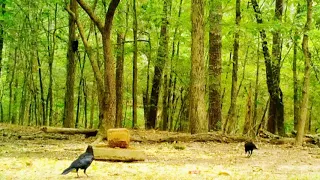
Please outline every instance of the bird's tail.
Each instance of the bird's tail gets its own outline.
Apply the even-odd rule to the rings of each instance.
[[[73,167],[69,167],[63,171],[62,174],[63,175],[65,175],[72,171],[74,168]]]

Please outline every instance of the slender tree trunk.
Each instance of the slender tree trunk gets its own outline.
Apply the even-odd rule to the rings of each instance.
[[[132,113],[132,128],[136,128],[137,124],[137,70],[137,55],[138,51],[137,36],[138,25],[137,20],[136,1],[137,0],[133,0],[133,40],[134,38],[133,45],[133,74],[132,93],[132,104],[133,102],[132,108],[133,106]]]
[[[2,63],[3,55],[4,39],[4,21],[2,18],[0,21],[0,79],[2,76]],[[2,91],[0,91],[0,122],[4,122],[3,108],[2,101]],[[6,5],[6,1],[2,1],[0,2],[1,12],[0,10],[1,17],[4,17]]]
[[[76,39],[75,29],[76,29],[75,19],[74,17],[70,15],[69,18],[69,40],[68,44],[67,61],[67,70],[66,85],[65,100],[64,104],[65,104],[64,108],[63,123],[63,127],[65,127],[69,128],[74,127],[74,89],[76,65],[76,55],[74,51],[73,50],[72,45],[73,43]],[[76,14],[77,10],[77,4],[76,0],[70,0],[70,10]]]
[[[15,48],[14,53],[14,58],[13,56],[14,61],[13,66],[12,64],[9,85],[9,105],[8,120],[10,120],[11,124],[16,124],[16,120],[17,119],[13,118],[14,110],[14,103],[15,105],[14,97],[15,87],[14,89],[14,84],[16,76],[16,72],[17,58],[17,48]]]
[[[150,34],[148,37],[148,45],[147,62],[147,72],[146,89],[144,93],[143,94],[144,113],[145,125],[145,129],[147,129],[148,125],[149,114],[150,108],[149,93],[149,89],[150,83],[149,85],[150,79],[150,67],[151,55],[152,51],[150,39]]]
[[[190,82],[189,109],[189,114],[190,130],[191,134],[204,133],[208,131],[208,125],[206,112],[205,97],[205,78],[204,55],[204,18],[205,0],[192,0],[191,3],[192,13],[191,11],[192,26],[191,37],[192,35],[191,56],[191,73]]]
[[[237,75],[238,77],[238,63],[239,43],[239,30],[238,30],[240,23],[241,17],[240,4],[240,0],[236,0],[236,18],[235,22],[236,24],[236,29],[234,37],[233,52],[233,63],[232,78],[231,97],[231,102],[230,107],[228,112],[228,116],[225,123],[224,124],[223,132],[228,134],[232,132],[234,130],[236,123],[236,112],[237,92],[237,84],[238,80]]]
[[[4,21],[2,18],[0,21],[0,76],[1,78],[2,68],[2,63],[3,55],[4,39]],[[2,17],[4,17],[6,6],[6,1],[4,0],[0,2],[0,6],[1,8],[0,12]]]
[[[302,44],[303,53],[305,58],[305,65],[304,80],[302,92],[301,109],[300,118],[298,122],[298,129],[296,139],[296,144],[301,146],[302,144],[304,134],[305,124],[307,120],[308,106],[309,93],[310,77],[310,66],[311,54],[309,50],[308,43],[309,40],[308,33],[310,31],[312,20],[312,0],[306,0],[307,4],[307,20],[304,28],[304,32]]]
[[[54,25],[54,29],[52,35],[52,42],[51,49],[50,51],[50,46],[48,46],[49,58],[49,63],[48,61],[49,67],[49,83],[47,99],[47,111],[49,119],[49,126],[52,126],[53,122],[52,123],[53,119],[53,87],[52,89],[53,83],[53,66],[55,51],[56,41],[56,37],[57,15],[58,5],[56,2],[55,10]],[[50,38],[49,31],[48,32],[48,42],[50,42],[49,39]],[[50,25],[48,22],[48,30]]]
[[[220,129],[217,127],[217,123],[221,123],[222,118],[221,113],[221,48],[222,44],[221,41],[222,39],[221,34],[222,6],[222,2],[219,0],[210,0],[210,13],[209,17],[210,21],[209,44],[209,111],[208,109],[209,115],[209,130]]]
[[[91,129],[93,128],[93,124],[95,109],[95,92],[92,88],[91,92],[91,96],[90,107],[90,123],[89,128]],[[95,87],[95,83],[94,82],[92,87]]]
[[[46,112],[45,113],[46,108],[44,94],[43,80],[42,75],[42,67],[39,55],[39,51],[37,50],[36,54],[37,54],[38,71],[39,77],[40,94],[41,108],[42,112],[41,110],[42,119],[41,117],[42,121],[41,123],[44,127],[45,126],[47,125]]]
[[[164,75],[163,86],[164,84],[163,89],[163,101],[162,110],[163,108],[162,115],[162,127],[161,129],[165,131],[166,130],[168,129],[168,80],[167,75]]]
[[[161,82],[163,70],[165,64],[167,59],[168,45],[168,34],[167,30],[168,22],[167,16],[168,12],[168,1],[170,0],[164,0],[163,7],[163,14],[161,26],[160,37],[158,49],[158,55],[154,69],[154,74],[152,86],[152,90],[150,100],[149,111],[149,115],[147,123],[147,129],[151,129],[156,127],[157,117],[158,102],[159,98],[159,93]]]
[[[123,77],[124,59],[124,45],[125,37],[123,33],[118,33],[117,36],[117,60],[116,77],[117,81],[116,82],[117,89],[116,94],[117,92],[117,98],[116,103],[117,101],[116,118],[116,127],[122,127],[123,113],[122,114],[123,108]]]
[[[252,116],[252,94],[251,83],[248,90],[247,105],[245,119],[244,129],[243,131],[243,135],[246,135],[250,137],[253,137],[255,133],[254,129],[254,125],[252,119],[253,121]]]
[[[88,124],[87,125],[88,121],[88,109],[87,111],[88,107],[88,87],[86,83],[86,79],[84,79],[83,91],[84,97],[84,119],[85,119],[84,123],[84,127],[87,128]]]
[[[297,66],[297,53],[298,43],[299,35],[297,30],[295,30],[293,40],[293,61],[292,65],[293,79],[293,88],[294,92],[293,96],[294,104],[294,130],[297,130],[298,128],[298,121],[300,117],[299,115],[300,113],[300,105],[299,96],[298,85]],[[299,15],[300,13],[300,6],[298,3],[297,7],[297,11],[296,15]]]
[[[254,131],[256,132],[257,128],[256,130],[258,115],[258,103],[259,87],[259,76],[260,72],[259,74],[260,68],[260,54],[259,47],[260,49],[259,42],[260,44],[259,39],[260,39],[258,35],[258,39],[257,54],[256,71],[255,89],[254,95],[254,99],[253,120]]]

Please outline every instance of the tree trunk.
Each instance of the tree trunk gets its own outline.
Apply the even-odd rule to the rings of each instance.
[[[49,58],[49,63],[48,61],[49,67],[49,83],[47,99],[47,111],[49,119],[49,126],[52,126],[53,122],[53,87],[52,89],[53,83],[53,64],[55,52],[56,42],[56,34],[57,28],[56,30],[57,24],[57,15],[58,5],[56,2],[55,10],[54,25],[54,29],[52,35],[52,44],[51,49],[50,51],[50,46],[48,46]],[[49,32],[48,30],[48,43],[49,41],[50,43],[49,39],[50,37]],[[48,23],[48,29],[49,30],[49,26],[52,25]]]
[[[115,127],[116,117],[116,80],[115,63],[112,52],[112,41],[111,36],[113,20],[115,12],[120,0],[112,0],[109,5],[105,17],[104,24],[90,7],[82,0],[77,0],[81,7],[83,8],[100,31],[102,38],[103,49],[104,61],[104,81],[102,86],[100,71],[99,71],[96,62],[93,62],[93,58],[91,58],[91,64],[94,69],[95,74],[97,81],[99,85],[99,95],[100,93],[99,102],[99,118],[101,122],[99,126],[99,138],[93,143],[97,143],[107,136],[107,129]],[[91,56],[93,56],[92,50],[85,38],[82,34],[81,37],[87,50],[91,51]],[[80,27],[83,35],[83,29],[79,22],[78,20],[77,23],[80,32]],[[71,14],[72,12],[67,11]]]
[[[14,58],[13,56],[14,61],[10,71],[13,72],[10,74],[9,89],[9,106],[8,119],[11,123],[12,124],[16,124],[16,121],[14,117],[13,119],[14,109],[14,103],[15,105],[14,98],[14,93],[15,91],[14,84],[16,76],[15,77],[16,73],[17,58],[18,60],[17,53],[17,48],[15,48]]]
[[[163,86],[164,84],[163,89],[163,101],[162,110],[163,108],[162,113],[162,127],[161,129],[165,131],[166,130],[168,129],[168,80],[167,75],[164,75]]]
[[[254,132],[258,131],[257,130],[256,125],[257,127],[258,111],[258,103],[259,87],[259,76],[260,72],[259,74],[260,68],[260,54],[259,47],[260,49],[259,42],[260,44],[259,39],[260,39],[258,35],[257,51],[257,55],[256,70],[256,75],[255,86],[254,99],[253,103],[254,101],[253,116],[253,120]]]
[[[236,29],[234,37],[233,52],[233,63],[232,78],[231,97],[231,102],[230,107],[228,112],[228,116],[225,123],[224,124],[223,132],[228,134],[232,132],[234,130],[236,123],[236,118],[235,120],[236,115],[236,111],[237,93],[237,87],[238,77],[237,79],[238,73],[238,63],[239,43],[239,31],[238,29],[240,24],[241,18],[240,4],[240,0],[236,0],[236,19],[235,21],[236,25]]]
[[[205,31],[204,22],[204,18],[205,0],[192,0],[191,4],[192,12],[191,11],[192,26],[191,37],[192,35],[191,56],[190,90],[189,101],[189,114],[190,130],[191,134],[204,133],[208,131],[208,125],[206,112],[205,97],[205,78],[204,55],[204,29]]]
[[[38,69],[39,79],[40,93],[41,109],[42,120],[41,123],[43,125],[47,125],[46,112],[46,108],[44,94],[43,80],[42,75],[42,71],[41,69],[42,67],[39,55],[39,51],[37,50],[36,54],[37,54]]]
[[[219,129],[216,123],[221,123],[222,116],[221,115],[221,48],[222,44],[221,41],[222,39],[221,34],[222,6],[222,2],[219,0],[210,0],[210,13],[209,17],[210,21],[209,44],[209,111],[208,109],[209,115],[209,130]]]
[[[303,139],[304,134],[305,124],[307,120],[308,106],[309,93],[310,75],[310,67],[311,53],[309,52],[308,41],[309,40],[308,33],[310,31],[312,18],[312,0],[306,0],[307,2],[307,20],[304,28],[304,32],[302,44],[303,53],[305,58],[305,65],[304,80],[302,92],[301,109],[300,118],[298,122],[298,129],[296,139],[296,144],[298,145],[302,145]]]
[[[252,92],[251,85],[250,85],[248,90],[247,93],[248,91],[247,105],[245,118],[245,122],[244,126],[243,135],[248,135],[246,136],[253,137],[255,135],[254,126],[252,116]]]
[[[0,21],[0,78],[2,77],[1,72],[2,74],[2,63],[3,55],[4,39],[4,21],[2,18]],[[2,101],[2,92],[0,92],[0,122],[4,122],[3,108]],[[1,17],[4,17],[6,4],[6,1],[1,1],[0,4],[1,9],[0,14],[1,12]]]
[[[158,56],[156,62],[155,61],[154,74],[152,86],[152,90],[150,100],[149,111],[149,115],[147,123],[147,129],[151,129],[156,127],[157,117],[158,102],[159,98],[159,93],[161,82],[163,69],[167,59],[168,45],[168,34],[167,30],[168,22],[167,16],[168,8],[168,1],[170,0],[164,0],[163,7],[163,14],[161,26],[160,37],[158,49]]]
[[[297,130],[298,128],[298,121],[300,117],[299,115],[300,113],[300,108],[299,95],[298,86],[297,67],[297,52],[298,42],[296,42],[300,39],[299,34],[297,30],[295,30],[293,40],[293,61],[292,65],[293,79],[293,86],[294,92],[293,96],[294,104],[294,130]],[[299,15],[300,13],[300,6],[298,3],[297,7],[297,11],[296,15]]]
[[[116,94],[117,92],[117,96],[116,103],[117,101],[116,118],[116,127],[122,127],[123,113],[123,77],[124,59],[124,45],[125,37],[123,33],[118,33],[117,36],[117,55],[116,78],[117,79],[116,84],[117,89]]]
[[[133,0],[133,40],[134,38],[133,47],[133,74],[132,93],[132,115],[132,128],[136,128],[137,124],[137,70],[137,55],[138,51],[137,36],[138,25],[137,20],[136,1],[137,0]]]
[[[94,92],[93,88],[91,90],[91,94],[90,109],[90,123],[89,128],[91,129],[93,128],[93,124],[95,109],[95,90]],[[94,85],[91,87],[95,87],[95,83],[92,84]]]
[[[278,134],[282,136],[285,134],[284,123],[284,110],[282,96],[282,92],[280,88],[280,79],[281,57],[281,36],[280,29],[277,29],[273,34],[272,58],[271,64],[272,70],[272,79],[271,94],[270,105],[275,105],[269,108],[269,121],[271,121],[275,122],[276,127],[272,127],[268,126],[272,129],[275,129]],[[276,0],[275,9],[275,18],[280,24],[282,20],[283,8],[283,0]],[[270,118],[270,117],[274,117],[275,118]],[[270,123],[273,124],[275,123]]]
[[[279,134],[285,133],[284,132],[283,122],[284,118],[284,109],[282,96],[282,92],[279,86],[280,74],[280,62],[272,62],[269,51],[267,41],[266,33],[264,29],[261,29],[260,32],[262,47],[263,52],[265,61],[266,71],[266,75],[268,90],[270,97],[269,110],[268,125],[267,130],[275,134],[277,130]],[[256,0],[251,0],[252,5],[255,12],[256,19],[258,24],[263,24],[262,15],[260,9]],[[282,11],[278,6],[283,5],[276,1],[276,11]],[[279,61],[280,55],[273,51],[273,54],[278,56],[274,59]],[[280,45],[274,45],[274,49],[280,48]],[[280,38],[276,36],[273,40]],[[278,12],[275,14],[280,13]]]
[[[149,92],[150,71],[150,67],[151,55],[152,52],[150,36],[149,34],[148,41],[148,45],[147,62],[147,72],[146,89],[144,93],[143,94],[144,113],[145,127],[146,130],[148,126],[149,113],[150,109]]]
[[[88,109],[87,111],[88,107],[88,87],[86,83],[86,79],[84,79],[83,91],[84,97],[84,119],[85,119],[84,123],[84,127],[87,128],[88,118]]]
[[[72,45],[76,38],[75,29],[76,31],[75,17],[74,17],[70,15],[69,18],[69,40],[68,44],[67,61],[67,70],[66,85],[65,100],[64,104],[65,104],[64,108],[63,123],[63,127],[65,127],[69,128],[74,127],[74,85],[75,81],[76,61],[76,55],[74,51],[73,50]],[[77,13],[77,5],[76,0],[70,0],[70,8],[72,12]]]

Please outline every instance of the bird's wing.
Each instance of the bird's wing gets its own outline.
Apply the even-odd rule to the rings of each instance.
[[[80,155],[77,160],[74,161],[71,165],[71,166],[75,168],[79,168],[90,165],[93,159],[93,155],[89,153],[85,153],[81,155]]]

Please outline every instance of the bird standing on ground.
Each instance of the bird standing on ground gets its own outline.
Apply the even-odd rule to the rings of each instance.
[[[72,163],[68,168],[63,171],[62,175],[68,174],[70,172],[74,169],[76,169],[77,175],[77,177],[79,177],[78,172],[79,169],[84,169],[84,174],[86,174],[88,178],[88,175],[86,173],[86,169],[90,166],[94,158],[93,149],[91,145],[88,145],[88,146],[85,153],[82,154],[74,161]]]
[[[258,149],[255,145],[254,143],[250,142],[246,142],[245,145],[245,153],[247,154],[248,152],[248,156],[246,157],[250,157],[251,156],[254,149]]]

